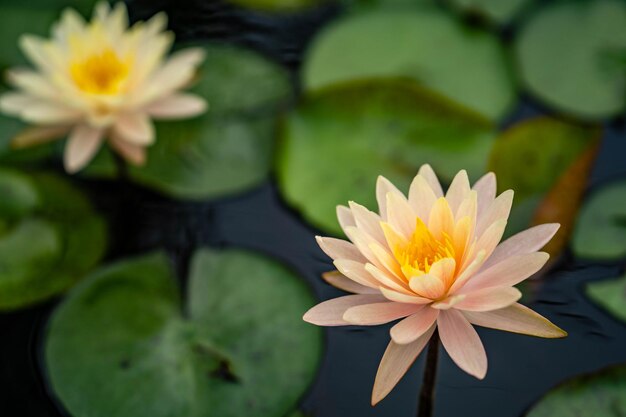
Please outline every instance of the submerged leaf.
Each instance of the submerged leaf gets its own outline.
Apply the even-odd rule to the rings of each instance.
[[[97,272],[75,289],[54,314],[46,342],[45,358],[52,388],[73,417],[109,417],[113,415],[140,417],[282,417],[295,406],[297,400],[313,379],[321,351],[321,331],[301,321],[301,316],[314,302],[306,286],[285,268],[261,256],[234,250],[218,252],[202,249],[193,258],[186,306],[181,306],[180,296],[167,261],[162,255],[151,255],[121,262]]]
[[[493,120],[497,120],[508,112],[516,99],[514,86],[508,70],[503,49],[497,38],[488,33],[465,27],[444,13],[426,8],[422,10],[385,10],[373,13],[363,13],[340,20],[325,28],[315,40],[307,55],[303,71],[303,83],[308,90],[313,91],[339,83],[356,80],[406,76],[418,81],[427,87]]]
[[[484,172],[493,137],[491,126],[485,120],[422,88],[411,80],[388,80],[355,83],[324,91],[301,104],[287,119],[284,126],[277,168],[280,188],[288,202],[302,211],[304,216],[316,226],[338,234],[342,232],[336,221],[335,206],[354,200],[374,210],[375,202],[373,192],[377,175],[383,175],[405,191],[422,163],[430,163],[441,176],[443,181],[450,181],[459,169],[467,169],[474,180]]]

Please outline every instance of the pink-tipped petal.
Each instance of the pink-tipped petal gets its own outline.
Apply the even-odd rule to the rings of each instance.
[[[482,343],[476,331],[460,311],[453,309],[441,311],[437,319],[437,325],[439,329],[439,335],[444,347],[453,361],[463,370],[469,374],[479,379],[483,379],[487,371],[487,357]]]
[[[67,141],[64,153],[64,162],[65,168],[68,173],[75,173],[84,167],[93,157],[99,149],[103,140],[103,130],[84,125],[79,125],[73,129]]]
[[[477,241],[475,246],[475,250],[485,252],[485,257],[488,259],[495,249],[502,238],[507,224],[507,219],[500,219],[491,224],[484,232]]]
[[[498,245],[492,254],[486,261],[482,268],[486,269],[502,261],[511,256],[525,254],[535,252],[541,249],[556,233],[561,225],[555,223],[550,224],[544,224],[536,226],[516,234]]]
[[[542,268],[549,258],[549,254],[542,252],[535,252],[533,253],[513,256],[493,266],[478,273],[474,276],[460,289],[460,293],[467,294],[474,291],[490,287],[510,287],[515,285],[534,274]]]
[[[322,278],[329,284],[337,288],[350,293],[359,294],[380,294],[380,291],[378,289],[372,288],[359,284],[343,275],[338,271],[331,271],[322,274]]]
[[[427,223],[429,218],[431,209],[438,197],[436,195],[426,179],[422,175],[417,175],[412,182],[410,187],[408,200],[410,205],[417,216],[421,218],[424,223]]]
[[[412,234],[415,229],[416,216],[405,197],[400,194],[391,192],[387,194],[387,201],[386,205],[387,209],[387,221],[393,228],[401,233],[407,240]]]
[[[357,228],[361,229],[366,233],[373,237],[377,241],[382,244],[386,242],[381,225],[380,227],[381,220],[379,215],[369,210],[363,206],[351,201],[348,204],[352,212]]]
[[[498,220],[503,219],[508,219],[513,201],[514,192],[511,190],[507,190],[501,194],[486,208],[478,213],[476,236],[481,236],[486,229],[492,224]]]
[[[359,262],[347,259],[338,259],[333,262],[336,268],[345,276],[362,285],[373,288],[378,288],[379,283],[365,268],[364,264]]]
[[[474,275],[481,267],[485,260],[485,251],[480,251],[473,260],[461,273],[456,279],[452,285],[449,290],[449,294],[454,294],[462,288]]]
[[[124,140],[135,145],[147,146],[153,143],[155,139],[155,133],[154,126],[147,114],[136,113],[132,114],[124,114],[119,116],[114,127],[117,136],[120,140]]]
[[[454,307],[457,304],[465,298],[465,295],[461,294],[457,295],[453,295],[449,296],[443,300],[442,301],[434,302],[431,306],[432,308],[440,310],[447,310]]]
[[[443,196],[443,191],[440,183],[432,167],[428,164],[423,164],[418,171],[418,175],[422,176],[428,183],[435,194],[436,197],[438,198]]]
[[[478,199],[478,213],[482,213],[494,200],[496,195],[497,183],[495,174],[493,172],[489,172],[480,178],[474,185],[472,189],[477,192]]]
[[[356,224],[352,213],[350,209],[346,206],[338,205],[336,209],[337,218],[340,225],[344,231],[347,227],[354,227]]]
[[[389,180],[382,176],[377,177],[376,190],[376,196],[379,208],[379,212],[382,220],[387,222],[387,194],[392,193],[396,194],[404,198],[404,196]]]
[[[192,117],[204,113],[207,109],[207,104],[205,100],[196,95],[184,93],[175,93],[151,104],[145,108],[146,113],[155,118],[160,119],[176,119]]]
[[[435,330],[435,326],[433,326],[413,343],[402,345],[397,344],[391,340],[380,363],[377,373],[372,393],[371,404],[375,405],[387,396],[408,370],[424,348]]]
[[[385,302],[361,305],[349,308],[342,317],[345,321],[355,325],[377,325],[387,323],[413,314],[423,308],[423,306],[414,304],[405,304],[385,301]]]
[[[339,259],[347,259],[357,261],[363,263],[368,262],[359,250],[351,243],[344,240],[326,237],[316,236],[316,240],[321,249],[331,258],[334,260]]]
[[[544,317],[530,309],[518,303],[512,305],[503,309],[486,312],[463,312],[464,316],[474,325],[543,338],[561,338],[567,336],[567,332],[561,329]]]
[[[141,166],[145,164],[147,158],[146,155],[146,147],[144,146],[133,144],[119,138],[118,138],[116,134],[113,134],[109,141],[110,146],[120,155],[127,161],[136,166]]]
[[[423,297],[433,300],[437,299],[443,295],[445,291],[445,286],[441,279],[435,276],[428,274],[422,275],[411,278],[409,284],[412,290],[417,294]]]
[[[408,344],[413,342],[431,328],[435,322],[439,314],[438,310],[426,306],[416,312],[398,323],[391,328],[390,333],[393,341],[398,344]]]
[[[340,326],[351,325],[342,318],[347,309],[355,306],[380,302],[384,302],[385,298],[379,295],[360,295],[350,295],[325,301],[313,307],[304,314],[303,320],[310,323],[321,326]]]
[[[491,287],[465,294],[466,296],[455,305],[454,308],[466,311],[475,311],[479,312],[490,311],[504,308],[510,306],[520,299],[522,295],[520,291],[513,287]]]
[[[474,226],[477,216],[477,203],[478,199],[477,192],[471,189],[466,196],[460,204],[456,212],[455,217],[455,221],[457,222],[464,217],[468,217],[471,221],[472,227]]]
[[[383,296],[389,300],[400,303],[426,304],[433,302],[430,299],[422,297],[416,295],[412,295],[401,292],[395,291],[381,286],[379,289]]]
[[[465,199],[470,191],[470,186],[469,181],[466,170],[462,170],[457,173],[448,189],[446,194],[446,198],[453,213],[457,213],[456,212],[464,199]]]
[[[395,291],[409,295],[412,294],[409,288],[404,281],[386,272],[369,263],[365,265],[365,270],[378,281],[379,285],[383,284],[382,285],[386,287]]]

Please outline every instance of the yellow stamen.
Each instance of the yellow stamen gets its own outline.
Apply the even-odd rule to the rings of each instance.
[[[107,48],[97,54],[93,54],[84,60],[72,63],[70,70],[72,78],[80,90],[90,93],[107,95],[119,93],[123,86],[129,72],[129,65],[121,60],[112,48]]]
[[[455,258],[455,247],[450,237],[447,233],[443,232],[443,241],[437,240],[419,217],[416,221],[416,227],[409,240],[402,244],[397,244],[393,249],[394,256],[398,261],[407,280],[414,276],[421,275],[429,272],[434,263],[444,258]]]

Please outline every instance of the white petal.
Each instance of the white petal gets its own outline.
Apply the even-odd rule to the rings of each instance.
[[[65,168],[68,173],[75,173],[84,167],[93,157],[99,149],[103,139],[103,130],[84,125],[79,125],[72,130],[67,142],[64,153],[64,160]]]
[[[207,104],[205,100],[196,95],[180,93],[176,93],[159,100],[147,106],[145,110],[152,117],[159,119],[173,119],[186,118],[196,116],[205,112],[207,108]]]
[[[135,145],[147,146],[155,142],[155,131],[154,126],[148,115],[144,113],[126,113],[118,116],[114,126],[114,129],[118,139],[123,140]]]

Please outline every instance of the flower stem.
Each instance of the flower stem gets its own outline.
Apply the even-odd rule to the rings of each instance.
[[[427,357],[424,372],[423,380],[419,398],[417,417],[432,417],[433,413],[433,408],[435,396],[435,387],[438,361],[439,341],[439,337],[436,329],[434,333],[431,337],[428,346]]]

